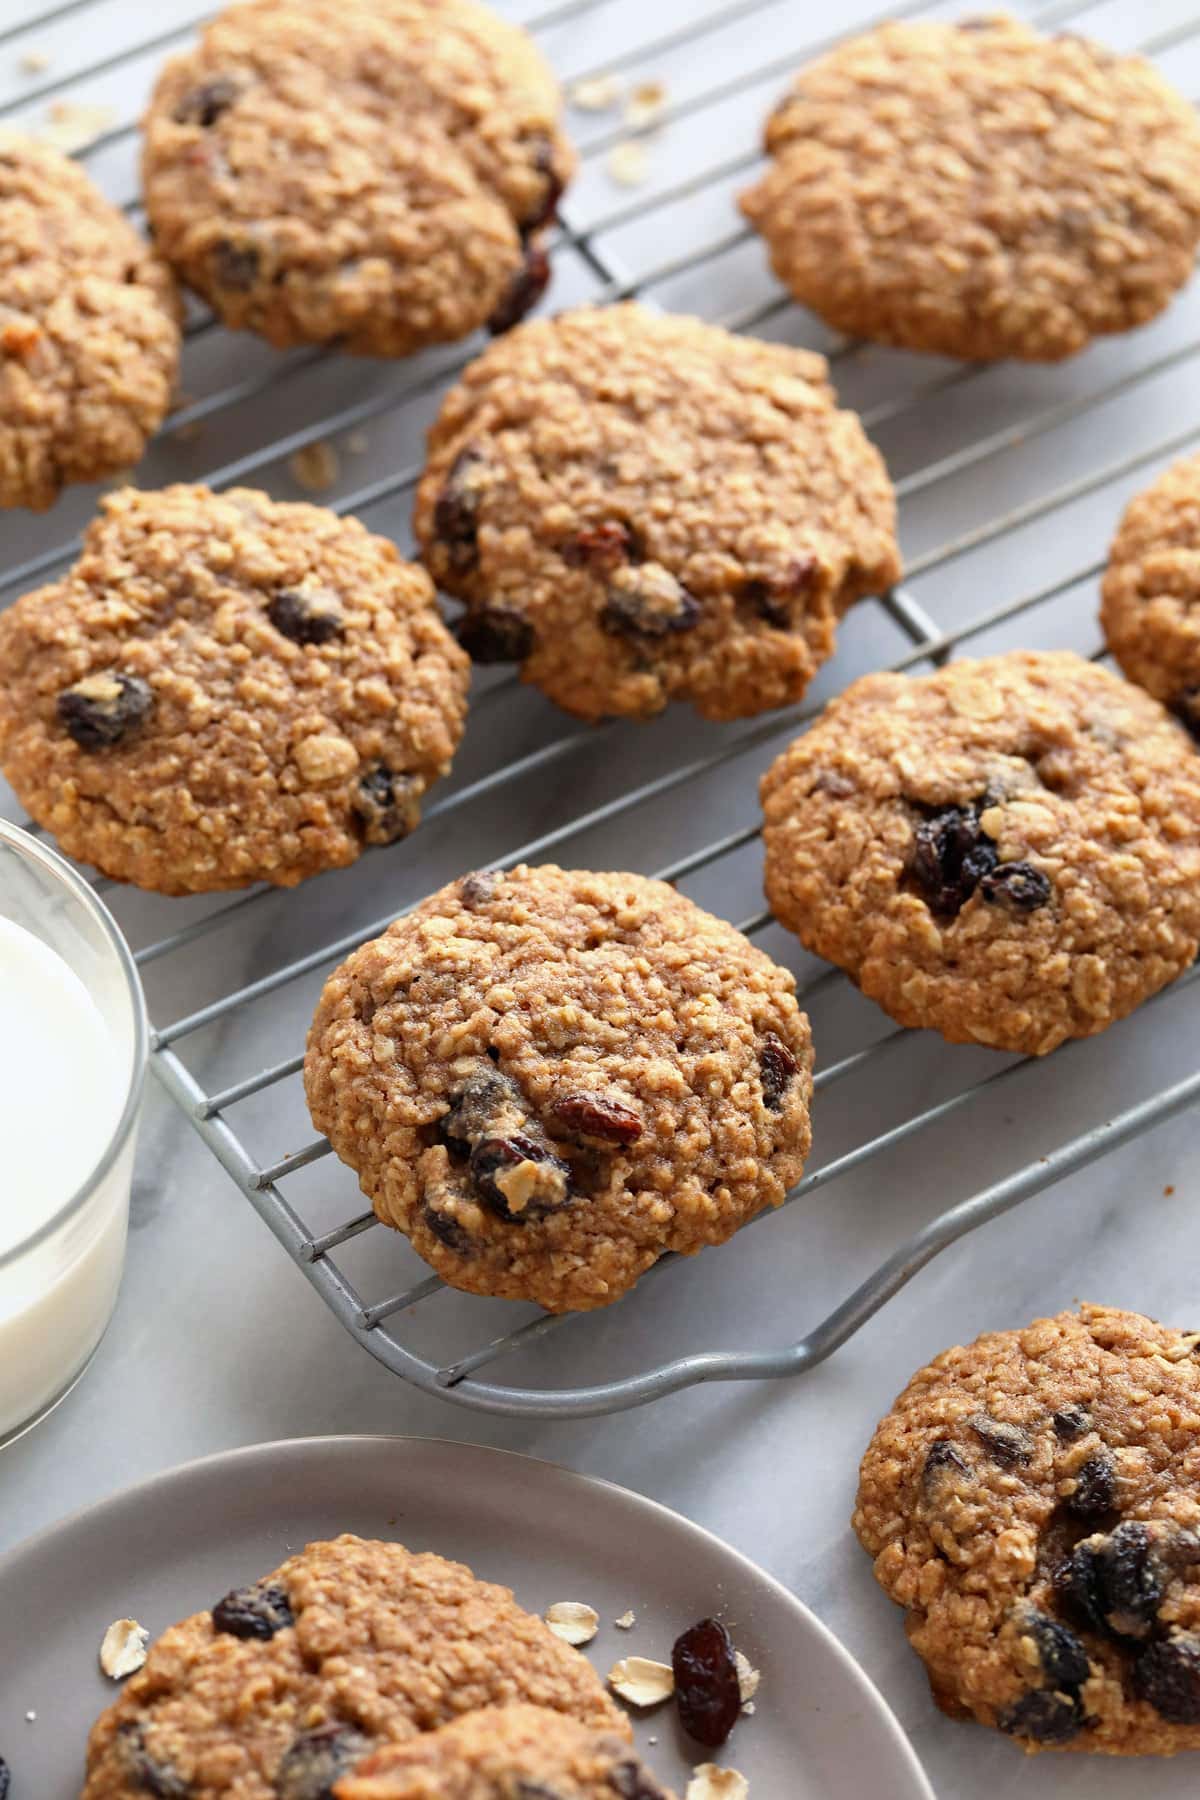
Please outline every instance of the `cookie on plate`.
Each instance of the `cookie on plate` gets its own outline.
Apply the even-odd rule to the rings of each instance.
[[[1108,645],[1127,675],[1165,704],[1200,742],[1200,457],[1190,457],[1170,467],[1128,505],[1114,539],[1102,585],[1101,617]]]
[[[146,1663],[91,1730],[82,1800],[142,1800],[146,1794],[246,1800],[324,1800],[334,1781],[375,1748],[434,1730],[478,1708],[524,1702],[578,1719],[591,1730],[628,1743],[631,1731],[586,1659],[517,1605],[508,1589],[480,1581],[465,1566],[388,1543],[345,1537],[310,1545],[275,1571],[167,1630],[152,1647]]]
[[[958,23],[888,23],[839,46],[803,70],[767,125],[768,173],[742,197],[743,210],[767,241],[774,270],[794,295],[842,333],[908,348],[970,359],[1020,358],[1049,362],[1074,354],[1099,334],[1124,331],[1154,317],[1191,275],[1200,231],[1200,195],[1193,174],[1200,156],[1200,126],[1191,107],[1145,60],[1115,55],[1067,32],[1044,38],[1024,24],[1000,15]]]
[[[126,490],[108,497],[86,535],[81,558],[63,579],[23,598],[0,617],[0,764],[21,801],[69,854],[121,880],[172,894],[238,887],[259,880],[290,886],[321,870],[352,863],[367,845],[392,842],[414,828],[423,791],[449,766],[465,717],[469,662],[441,622],[429,577],[357,521],[310,505],[279,503],[256,491],[177,486],[156,493]]]
[[[335,1800],[672,1800],[672,1796],[653,1779],[624,1736],[599,1730],[566,1715],[527,1705],[482,1709],[421,1738],[376,1751],[334,1787]]]
[[[355,1172],[381,1220],[401,1230],[449,1285],[482,1294],[535,1301],[550,1311],[587,1310],[617,1300],[666,1250],[687,1254],[724,1241],[764,1207],[779,1204],[799,1177],[810,1145],[811,1046],[808,1022],[794,999],[794,980],[737,932],[665,884],[638,876],[521,866],[507,873],[476,873],[442,890],[345,961],[325,985],[309,1036],[304,1081],[314,1123]]]
[[[415,530],[427,564],[441,588],[468,604],[461,638],[477,659],[519,661],[523,677],[579,717],[647,716],[682,698],[713,719],[746,716],[796,700],[833,649],[836,620],[857,598],[886,590],[899,576],[894,497],[883,464],[855,415],[837,409],[823,359],[807,351],[736,336],[694,319],[659,315],[632,303],[532,322],[486,351],[450,393],[430,434],[427,466],[416,497]]]
[[[938,1029],[947,1039],[1036,1054],[1105,1028],[1184,971],[1200,944],[1200,764],[1183,729],[1139,688],[1071,653],[1017,653],[952,664],[926,677],[876,674],[854,682],[774,764],[762,780],[767,895],[774,913],[811,950],[844,968],[861,988],[903,1025]]]
[[[907,1637],[927,1665],[934,1698],[950,1715],[999,1727],[1031,1749],[1060,1748],[1121,1754],[1168,1754],[1200,1745],[1200,1333],[1176,1331],[1133,1313],[1089,1305],[1018,1330],[994,1332],[941,1355],[914,1377],[876,1431],[862,1463],[854,1527],[887,1594],[906,1609]]]
[[[53,149],[0,128],[0,507],[49,508],[67,483],[95,480],[136,464],[170,406],[179,361],[181,308],[172,275],[119,210],[108,202],[77,163]]]
[[[276,346],[335,341],[352,352],[393,357],[464,336],[486,323],[505,329],[538,299],[550,276],[541,239],[573,168],[573,155],[558,126],[559,96],[555,80],[527,35],[472,0],[252,0],[218,15],[195,46],[169,62],[159,77],[145,122],[144,175],[147,209],[160,249],[228,325],[254,329]]]

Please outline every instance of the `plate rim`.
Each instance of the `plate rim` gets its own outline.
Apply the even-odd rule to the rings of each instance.
[[[646,1510],[730,1558],[745,1573],[766,1584],[775,1598],[797,1614],[875,1711],[920,1800],[938,1800],[932,1785],[893,1709],[879,1688],[829,1626],[779,1579],[721,1536],[662,1502],[612,1480],[521,1451],[426,1434],[360,1432],[320,1434],[272,1440],[215,1451],[160,1470],[74,1510],[18,1542],[0,1555],[0,1588],[12,1571],[50,1546],[60,1535],[94,1524],[140,1498],[184,1482],[199,1473],[231,1465],[338,1447],[352,1451],[359,1446],[403,1446],[408,1448],[448,1450],[464,1456],[529,1464],[587,1488],[605,1490],[623,1503]]]

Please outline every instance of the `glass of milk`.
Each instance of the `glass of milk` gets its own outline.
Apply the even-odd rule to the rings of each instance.
[[[148,1036],[142,988],[132,956],[106,907],[63,859],[28,834],[0,819],[0,1446],[26,1430],[62,1399],[86,1369],[112,1314],[124,1260],[134,1142],[144,1080]]]

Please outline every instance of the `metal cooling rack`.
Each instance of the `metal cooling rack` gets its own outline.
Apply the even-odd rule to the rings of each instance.
[[[612,117],[573,116],[584,160],[556,245],[556,304],[630,297],[704,313],[733,328],[813,343],[831,357],[842,396],[889,445],[919,444],[928,419],[949,421],[949,447],[920,458],[897,480],[902,522],[928,541],[907,555],[904,585],[855,611],[887,631],[889,654],[859,651],[863,666],[926,667],[970,644],[1018,646],[1025,629],[1097,654],[1093,588],[1106,539],[1089,527],[1090,560],[1054,554],[1098,500],[1109,528],[1118,502],[1174,455],[1200,444],[1200,393],[1186,394],[1200,367],[1200,337],[1186,333],[1187,296],[1162,325],[1079,359],[1065,376],[956,367],[835,342],[775,288],[729,197],[755,167],[760,118],[792,68],[834,40],[812,29],[814,9],[769,0],[636,6],[628,0],[572,0],[545,10],[513,0],[503,8],[555,50],[582,44],[571,78],[613,70],[644,78],[667,74],[669,102],[647,145],[683,138],[682,162],[621,202],[604,175],[605,156],[628,134]],[[239,1108],[272,1102],[299,1073],[301,1029],[272,1030],[269,1011],[407,908],[396,905],[329,938],[323,902],[314,946],[157,1027],[151,1064],[159,1081],[346,1329],[382,1363],[420,1388],[474,1408],[513,1415],[584,1416],[635,1406],[697,1383],[800,1374],[825,1359],[947,1245],[1200,1099],[1200,1068],[1167,1082],[928,1219],[804,1337],[781,1348],[677,1354],[622,1378],[554,1386],[549,1349],[534,1357],[529,1381],[507,1386],[482,1377],[494,1361],[581,1327],[578,1317],[535,1316],[476,1347],[430,1357],[413,1327],[445,1287],[431,1274],[367,1297],[338,1256],[367,1235],[392,1240],[370,1214],[344,1204],[336,1224],[308,1223],[296,1180],[330,1155],[323,1139],[263,1161],[239,1130]],[[559,854],[590,834],[620,828],[626,854],[606,857],[611,866],[643,866],[646,812],[675,795],[693,845],[655,873],[682,883],[754,854],[758,831],[754,773],[741,783],[741,819],[711,838],[701,830],[707,781],[745,757],[758,769],[818,707],[811,703],[728,730],[668,730],[629,726],[563,731],[561,714],[536,746],[445,785],[410,844],[371,854],[361,867],[396,868],[453,824],[453,873],[475,863],[478,802],[498,819],[525,782],[539,795],[541,830],[486,861],[499,867]],[[382,428],[391,474],[342,484],[330,502],[404,538],[407,501],[419,470],[419,435],[437,397],[474,351],[458,347],[364,379],[323,350],[280,357],[228,337],[197,307],[188,323],[183,384],[198,364],[208,389],[174,414],[138,479],[258,480],[287,489],[287,458],[310,443]],[[0,23],[0,120],[32,124],[65,96],[114,106],[114,117],[81,155],[112,196],[136,214],[135,117],[159,59],[186,39],[204,14],[181,0],[73,0],[38,11],[39,0],[6,0]],[[267,889],[209,902],[178,926],[179,908],[100,882],[168,998],[223,970],[226,929],[245,931],[273,900]],[[989,1058],[983,1075],[819,1161],[788,1197],[792,1204],[891,1157],[948,1121],[972,1132],[994,1098],[1018,1092],[1031,1063]],[[1019,9],[1042,25],[1065,23],[1161,58],[1187,92],[1200,94],[1200,25],[1177,0],[1142,6],[1062,1]],[[69,560],[94,498],[76,494],[41,523],[5,521],[0,591],[10,597]],[[582,749],[612,751],[639,731],[663,767],[576,811],[568,788]],[[1022,564],[1028,545],[1050,577],[954,624],[935,615],[982,566]],[[907,1037],[877,1018],[878,1038],[818,1067],[817,1144],[830,1092],[853,1078],[886,1093],[888,1058]],[[531,700],[512,678],[485,682],[467,727],[470,733]],[[936,4],[846,9],[841,36],[883,17],[953,15],[957,8]],[[216,1082],[209,1068],[265,1037],[276,1047],[238,1080]],[[940,537],[941,498],[951,487],[971,501],[967,526]],[[190,434],[221,422],[240,453],[214,461]],[[1015,457],[1029,469],[1040,444],[1048,478],[1022,497],[1010,491]],[[666,1255],[620,1307],[639,1308],[679,1260]],[[800,982],[810,1007],[847,982],[827,969]],[[1198,967],[1136,1015],[1177,1006]],[[351,894],[319,882],[275,902],[299,919],[309,890]],[[977,1069],[975,1053],[938,1047],[945,1069]],[[1077,1044],[1055,1053],[1047,1080],[1089,1051]],[[751,937],[774,929],[760,911],[740,923]],[[349,1173],[328,1162],[329,1182],[349,1194]],[[200,1044],[201,1070],[183,1059],[188,1042]],[[62,57],[37,67],[47,37]],[[259,442],[244,451],[240,434],[248,419]],[[686,243],[664,255],[684,220]]]

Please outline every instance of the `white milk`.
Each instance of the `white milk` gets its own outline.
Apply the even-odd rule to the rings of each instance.
[[[122,1111],[126,1074],[124,1058],[100,1010],[81,980],[53,950],[18,924],[0,916],[0,1439],[38,1413],[66,1388],[85,1365],[109,1318],[123,1262],[131,1157],[124,1154],[80,1209],[31,1249],[8,1255],[56,1216],[86,1183],[111,1141]]]

